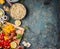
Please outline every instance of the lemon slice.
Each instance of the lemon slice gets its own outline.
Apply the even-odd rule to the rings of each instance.
[[[3,10],[3,9],[0,8],[0,18],[5,14]]]
[[[10,44],[11,48],[16,48],[17,47],[17,43],[15,42],[11,42]]]
[[[21,25],[21,21],[20,20],[16,20],[15,23],[16,26],[20,26]]]
[[[1,15],[2,17],[3,13],[0,9],[0,17]]]

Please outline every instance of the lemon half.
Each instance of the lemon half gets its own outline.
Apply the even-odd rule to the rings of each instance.
[[[16,42],[12,42],[10,43],[11,47],[12,48],[16,48],[17,47],[17,43]]]

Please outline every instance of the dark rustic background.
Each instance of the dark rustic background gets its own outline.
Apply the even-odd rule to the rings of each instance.
[[[26,16],[22,21],[22,26],[29,26],[30,29],[26,31],[22,40],[23,41],[24,40],[28,41],[32,44],[30,48],[27,49],[56,49],[60,47],[60,43],[59,36],[60,32],[59,34],[60,30],[59,27],[60,29],[60,22],[59,24],[60,18],[59,16],[60,14],[57,13],[59,13],[58,10],[59,12],[58,7],[58,0],[50,0],[52,1],[44,0],[24,0],[26,1],[22,2],[26,7],[27,11],[27,15]],[[10,21],[10,22],[14,22],[11,18]],[[0,5],[1,9],[2,7],[2,5]],[[7,15],[9,15],[8,13]],[[46,2],[45,3],[45,1],[46,1]],[[48,2],[47,3],[47,1],[48,1]],[[7,4],[6,3],[6,5],[7,5]]]

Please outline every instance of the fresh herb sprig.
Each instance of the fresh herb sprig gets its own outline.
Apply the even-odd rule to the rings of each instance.
[[[22,35],[21,34],[17,34],[17,39],[21,39],[22,37]]]

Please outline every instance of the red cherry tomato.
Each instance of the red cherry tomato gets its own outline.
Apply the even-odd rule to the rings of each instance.
[[[0,35],[0,40],[3,40],[4,38],[4,34],[2,32]]]
[[[4,45],[4,40],[1,40],[2,46]]]
[[[4,48],[9,49],[10,47],[10,43],[11,41],[10,40],[6,40],[5,42],[4,38],[5,34],[3,33],[1,33],[0,36],[0,48]]]
[[[2,32],[2,36],[5,36],[4,32],[3,34]]]
[[[4,48],[10,48],[10,41],[8,40],[6,41],[4,41],[4,46],[3,44]]]
[[[0,41],[0,48],[2,48],[2,43]]]

